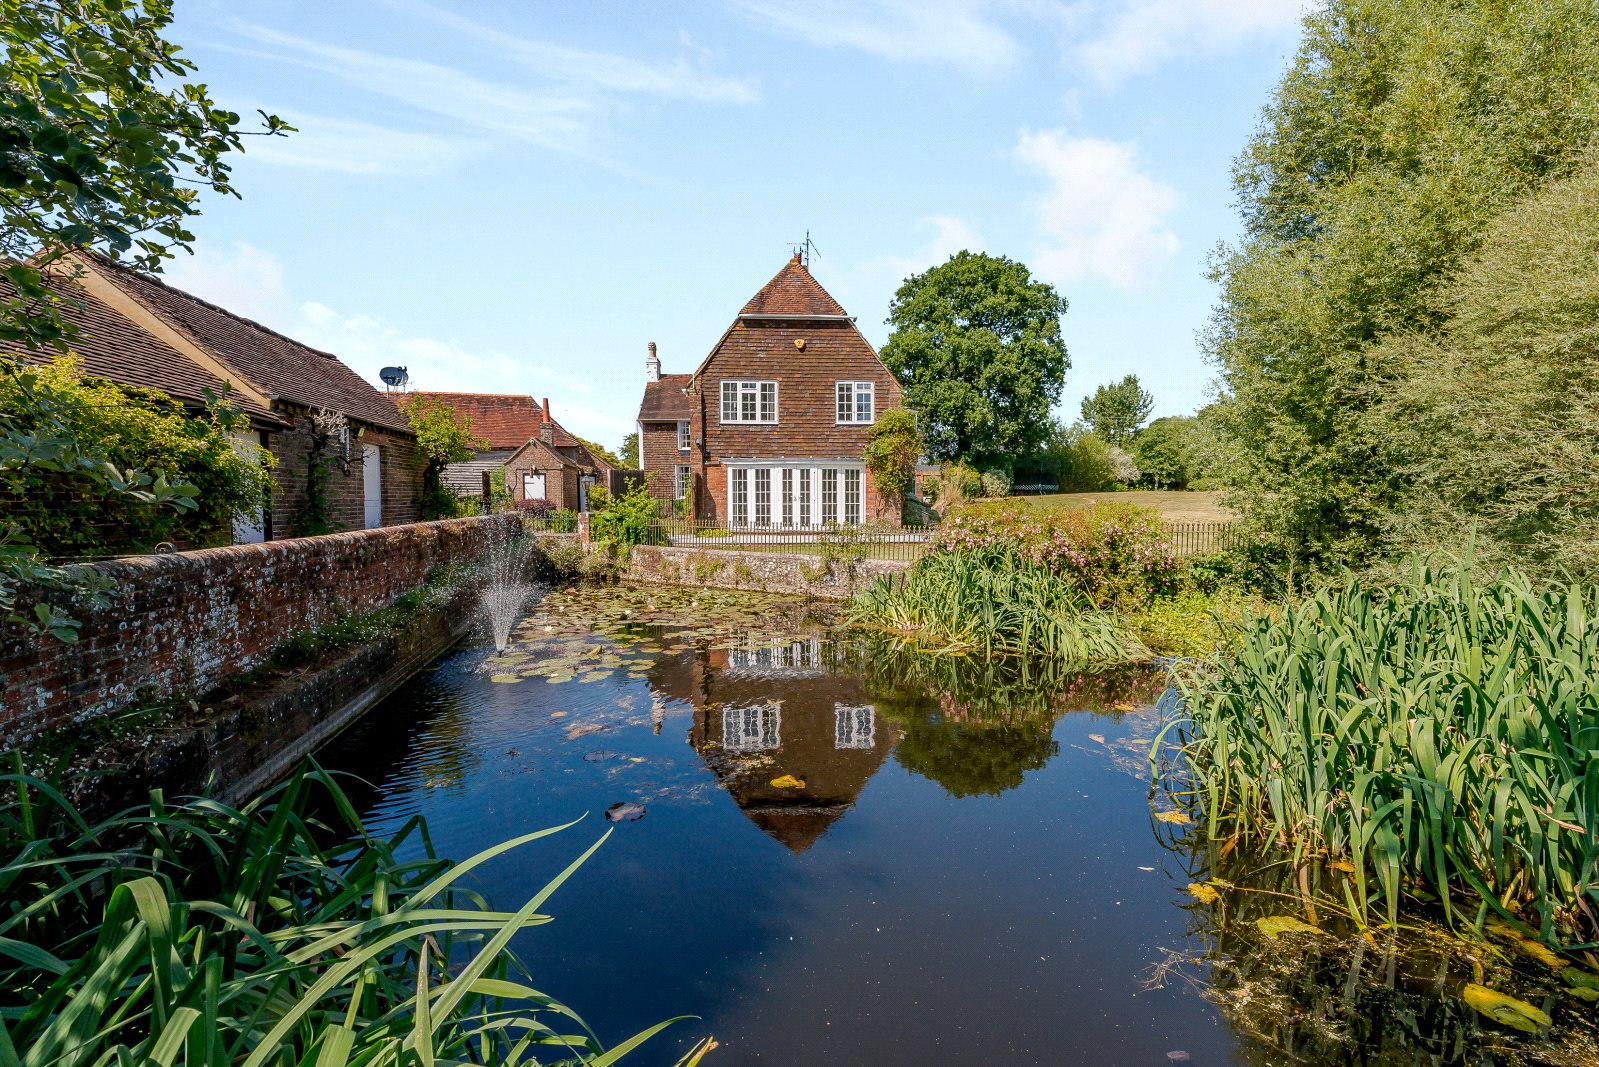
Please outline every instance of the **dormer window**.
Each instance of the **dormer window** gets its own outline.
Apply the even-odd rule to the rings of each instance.
[[[679,420],[677,424],[677,446],[679,451],[690,451],[690,420]]]
[[[870,381],[841,381],[836,383],[836,421],[840,424],[870,424],[874,422],[875,415],[874,402],[874,383]]]
[[[746,380],[721,380],[721,423],[776,423],[778,419],[778,383],[774,381]]]

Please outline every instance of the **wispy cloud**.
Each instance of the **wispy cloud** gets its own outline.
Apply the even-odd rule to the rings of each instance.
[[[1133,145],[1090,138],[1072,138],[1060,129],[1022,133],[1015,148],[1016,158],[1048,180],[1048,189],[1037,199],[1038,241],[1031,261],[1040,274],[1057,284],[1099,279],[1128,289],[1143,285],[1177,253],[1179,240],[1166,221],[1179,202],[1175,190],[1138,171]]]
[[[407,130],[358,121],[277,109],[277,113],[298,130],[291,136],[252,139],[245,145],[248,157],[287,166],[370,175],[427,175],[447,172],[464,159],[484,151],[485,145],[472,139]]]
[[[984,0],[815,0],[801,5],[779,0],[729,0],[733,7],[745,13],[767,29],[823,47],[856,50],[890,60],[958,66],[974,73],[991,74],[1015,65],[1023,52],[1011,35],[988,16],[989,3]]]
[[[1084,28],[1068,49],[1068,60],[1074,68],[1102,87],[1112,87],[1130,76],[1150,71],[1177,57],[1211,53],[1234,47],[1250,37],[1291,33],[1304,13],[1306,0],[1093,0],[1072,5]]]

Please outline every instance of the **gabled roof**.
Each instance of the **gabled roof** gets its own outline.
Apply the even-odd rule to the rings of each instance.
[[[825,318],[846,317],[845,311],[810,274],[807,267],[797,254],[744,306],[740,314],[745,317],[821,317]]]
[[[639,422],[683,420],[690,417],[690,403],[683,391],[691,381],[692,374],[663,374],[657,382],[647,382],[638,418]]]
[[[409,434],[411,428],[390,400],[331,354],[316,350],[257,323],[99,255],[83,255],[80,261],[212,356],[225,363],[266,394],[306,407],[334,409],[365,423]]]
[[[246,412],[259,423],[283,426],[284,421],[247,390],[229,389],[222,376],[175,349],[173,345],[138,325],[70,278],[58,274],[46,279],[50,288],[69,302],[62,308],[63,316],[78,327],[80,334],[70,345],[83,373],[126,385],[162,391],[181,403],[196,406],[205,404],[205,389],[221,396],[226,390],[228,402]],[[58,354],[52,350],[28,350],[19,343],[0,341],[0,349],[35,363],[49,362]],[[18,290],[0,276],[0,300],[14,298]]]
[[[450,407],[457,415],[469,419],[473,435],[485,442],[490,450],[517,449],[531,440],[540,437],[546,410],[532,397],[522,395],[428,391],[414,391],[409,393],[394,395],[395,403],[403,408],[410,398],[428,398]],[[556,421],[553,443],[558,447],[580,447],[580,442]]]

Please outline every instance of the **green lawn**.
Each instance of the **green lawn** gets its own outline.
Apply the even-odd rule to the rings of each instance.
[[[1165,521],[1173,523],[1228,522],[1238,517],[1219,503],[1220,492],[1154,491],[1127,491],[1123,492],[1078,493],[1015,497],[1030,506],[1083,508],[1099,502],[1113,502],[1128,503],[1151,508],[1159,512]]]

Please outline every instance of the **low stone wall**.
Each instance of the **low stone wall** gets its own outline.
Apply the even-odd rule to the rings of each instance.
[[[640,546],[634,548],[627,576],[631,580],[812,596],[820,599],[846,600],[858,589],[883,575],[903,573],[912,565],[906,561],[862,560],[852,566],[834,560],[830,565],[817,556],[713,549]]]
[[[71,604],[72,613],[84,622],[78,643],[66,644],[49,637],[31,637],[11,627],[0,633],[0,742],[15,744],[43,730],[129,706],[136,702],[205,692],[231,676],[260,664],[280,642],[297,632],[316,629],[340,615],[379,610],[424,582],[433,569],[479,558],[494,542],[518,529],[518,516],[501,515],[438,521],[274,542],[121,559],[92,566],[114,586],[113,602],[103,609]]]

